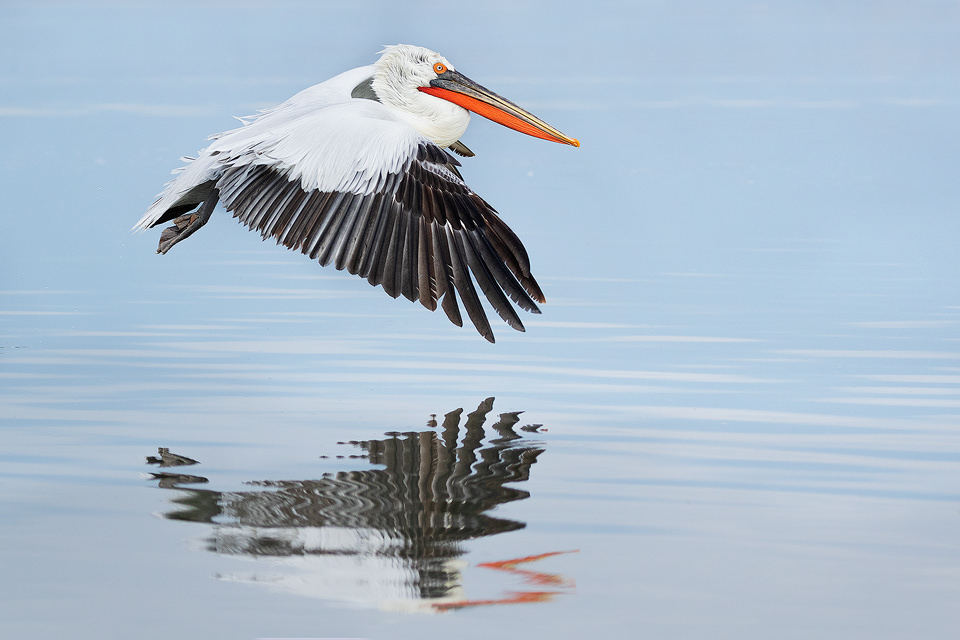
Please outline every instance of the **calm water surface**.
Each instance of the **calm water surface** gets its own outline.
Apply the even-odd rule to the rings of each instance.
[[[439,638],[443,637],[954,638],[960,623],[960,313],[956,166],[960,139],[960,6],[955,3],[646,3],[598,5],[496,3],[443,16],[386,3],[240,3],[0,3],[0,108],[3,203],[0,214],[0,636],[12,638]],[[156,235],[128,233],[178,161],[232,121],[345,69],[372,61],[381,44],[412,41],[441,51],[465,72],[584,141],[581,150],[546,144],[476,119],[465,139],[478,157],[464,162],[464,176],[523,237],[548,301],[522,334],[495,325],[497,344],[355,279],[259,241],[220,210],[204,230],[163,257],[155,255]]]

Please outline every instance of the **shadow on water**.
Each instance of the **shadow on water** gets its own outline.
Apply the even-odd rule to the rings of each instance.
[[[496,506],[529,498],[530,493],[507,484],[525,482],[543,450],[542,442],[525,441],[520,432],[538,433],[543,425],[518,426],[520,412],[503,413],[493,425],[485,425],[495,399],[488,398],[461,423],[463,409],[447,413],[439,424],[433,415],[426,431],[387,432],[382,440],[339,442],[360,453],[334,456],[350,463],[360,460],[383,467],[325,473],[318,479],[249,481],[252,491],[224,492],[190,486],[209,483],[205,476],[167,471],[151,473],[160,488],[176,490],[180,495],[171,501],[177,508],[162,514],[167,519],[210,524],[214,531],[204,540],[206,550],[225,555],[274,560],[273,575],[220,575],[220,579],[266,584],[282,591],[358,605],[400,610],[435,612],[482,605],[541,602],[570,591],[573,582],[561,576],[528,569],[529,563],[565,552],[555,552],[477,565],[514,576],[534,589],[512,590],[502,597],[468,599],[463,582],[465,542],[525,528],[524,522],[488,515]],[[147,456],[147,463],[167,468],[197,465],[197,461],[160,447],[158,456]]]

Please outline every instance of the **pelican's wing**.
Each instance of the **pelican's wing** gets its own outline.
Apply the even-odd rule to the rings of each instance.
[[[460,177],[457,160],[393,115],[381,103],[354,99],[290,119],[265,118],[239,130],[244,139],[220,139],[206,151],[216,153],[222,170],[215,184],[225,207],[247,226],[289,248],[367,279],[394,297],[401,295],[435,311],[438,300],[452,323],[463,326],[454,291],[458,293],[472,322],[484,337],[493,343],[493,334],[469,274],[503,320],[521,332],[524,328],[508,297],[525,310],[539,314],[536,303],[545,299],[531,272],[527,254],[520,241],[489,204],[472,191]]]

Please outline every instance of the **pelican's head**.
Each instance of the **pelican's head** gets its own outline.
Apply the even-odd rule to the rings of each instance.
[[[434,142],[445,147],[459,140],[469,124],[470,111],[528,135],[579,147],[579,141],[566,136],[556,129],[508,100],[474,82],[459,72],[441,55],[428,49],[410,45],[396,45],[385,48],[376,64],[372,86],[380,101],[397,109],[419,131]]]

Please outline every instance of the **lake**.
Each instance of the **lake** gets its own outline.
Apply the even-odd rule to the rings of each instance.
[[[735,2],[493,3],[472,7],[385,3],[9,2],[0,3],[0,108],[3,197],[0,244],[0,636],[12,638],[638,638],[954,638],[960,628],[960,222],[960,116],[960,4],[943,2]],[[463,177],[522,238],[548,302],[516,333],[490,314],[496,345],[434,313],[257,238],[219,208],[207,226],[162,257],[155,253],[159,232],[130,232],[178,163],[236,121],[344,70],[373,62],[383,44],[416,43],[440,51],[468,76],[524,106],[583,143],[579,150],[526,137],[475,116],[464,140],[477,155],[463,160]]]

